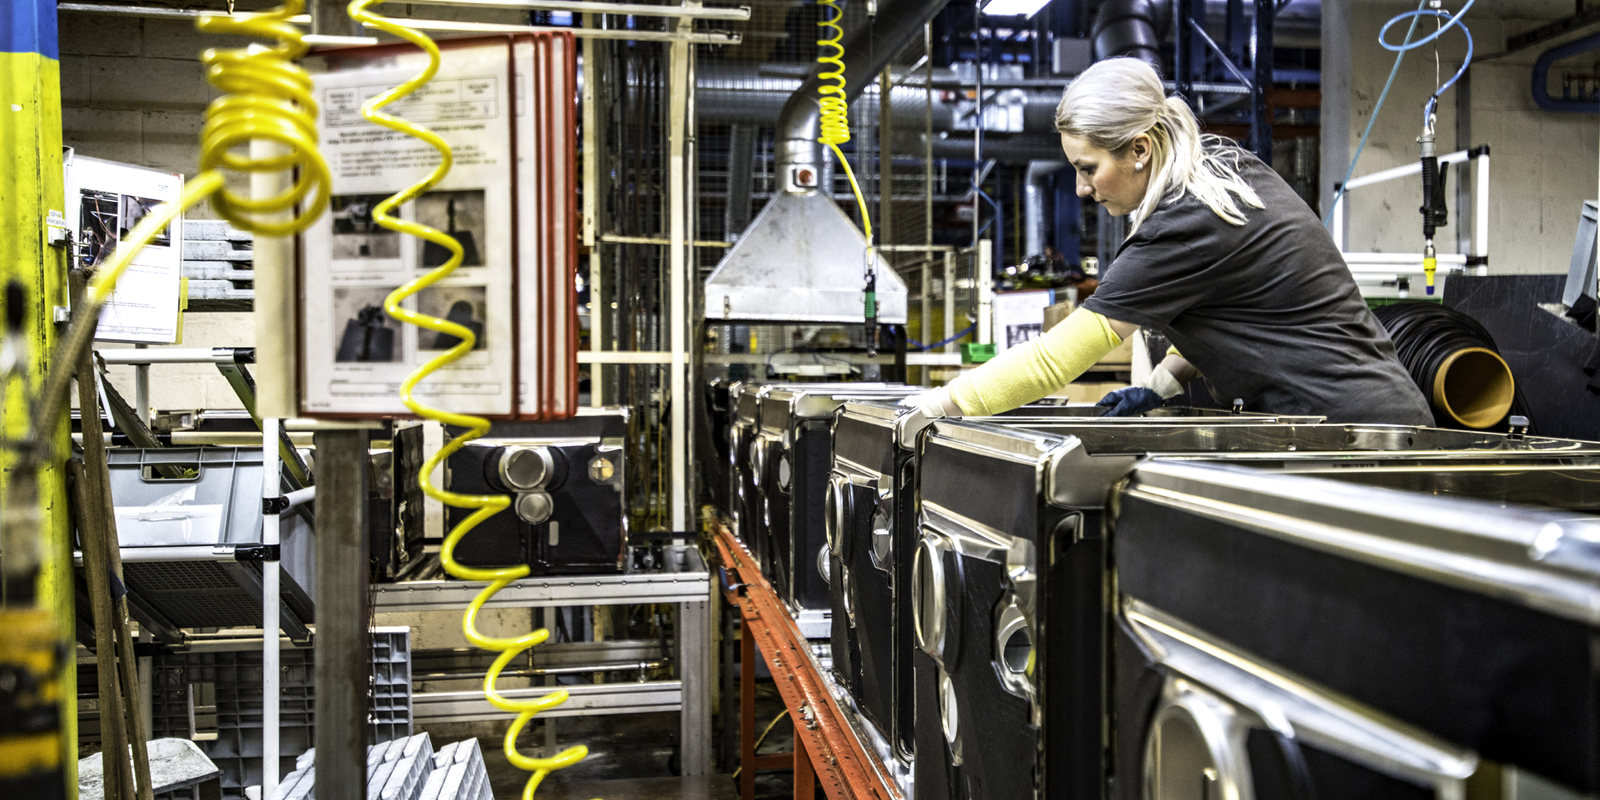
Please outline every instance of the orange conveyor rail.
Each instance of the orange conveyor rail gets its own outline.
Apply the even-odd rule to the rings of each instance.
[[[795,727],[795,797],[811,800],[813,775],[830,800],[905,800],[897,788],[883,778],[888,773],[877,754],[862,746],[809,654],[809,646],[785,605],[761,572],[752,555],[744,549],[726,526],[719,521],[712,524],[718,560],[727,573],[729,589],[724,589],[724,598],[738,613],[744,625],[741,641],[741,798],[753,800],[755,770],[789,768],[788,754],[755,756],[754,676],[757,646],[768,664]]]

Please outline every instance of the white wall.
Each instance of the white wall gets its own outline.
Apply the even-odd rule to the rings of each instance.
[[[1600,165],[1597,161],[1600,126],[1597,116],[1544,112],[1534,104],[1530,91],[1532,64],[1553,43],[1546,43],[1512,55],[1488,60],[1481,57],[1503,52],[1506,38],[1574,13],[1571,0],[1480,0],[1465,17],[1478,49],[1467,95],[1471,143],[1491,146],[1490,274],[1565,273],[1572,249],[1581,201],[1596,197]],[[1326,125],[1343,125],[1349,148],[1324,160],[1324,198],[1345,172],[1328,166],[1349,163],[1393,65],[1395,55],[1377,45],[1377,32],[1392,15],[1417,8],[1414,3],[1367,0],[1326,0],[1325,21],[1342,16],[1349,24],[1324,30],[1325,72],[1337,69],[1341,29],[1348,31],[1349,73],[1327,75],[1324,90],[1325,105],[1349,104],[1324,116]],[[1417,161],[1423,102],[1436,84],[1432,45],[1407,54],[1356,169],[1357,176]],[[1357,190],[1349,197],[1349,248],[1356,251],[1417,252],[1421,250],[1420,177]],[[1440,101],[1437,128],[1439,153],[1457,150],[1458,95],[1453,88]],[[1458,66],[1465,48],[1463,37],[1451,30],[1440,41],[1438,69],[1446,80]],[[1451,224],[1435,237],[1440,253],[1456,252],[1456,235],[1464,216],[1454,203],[1456,175],[1451,175]],[[1332,145],[1340,130],[1325,130],[1324,152],[1338,150]],[[1391,30],[1390,41],[1403,40],[1406,22]],[[1419,35],[1434,28],[1431,19],[1419,26]],[[1460,0],[1447,0],[1449,7],[1460,8]]]

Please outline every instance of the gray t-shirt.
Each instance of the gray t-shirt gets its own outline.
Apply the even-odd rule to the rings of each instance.
[[[1085,307],[1108,318],[1163,333],[1224,397],[1244,399],[1246,409],[1271,413],[1324,415],[1330,422],[1433,425],[1427,400],[1396,357],[1393,342],[1368,308],[1335,244],[1306,203],[1273,171],[1247,151],[1228,148],[1238,155],[1239,173],[1260,196],[1265,209],[1242,208],[1248,221],[1240,227],[1225,221],[1191,194],[1163,202],[1124,244]]]

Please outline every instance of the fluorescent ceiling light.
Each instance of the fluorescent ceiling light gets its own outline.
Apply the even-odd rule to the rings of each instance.
[[[1017,16],[1032,17],[1048,4],[1049,0],[991,0],[984,5],[982,10],[984,14],[995,16]]]

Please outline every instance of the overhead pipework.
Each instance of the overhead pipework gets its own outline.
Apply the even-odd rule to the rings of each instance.
[[[837,83],[833,66],[814,68],[784,105],[776,125],[776,173],[780,189],[706,281],[704,316],[709,320],[838,323],[863,322],[862,285],[864,266],[876,273],[877,321],[899,325],[907,321],[907,287],[883,259],[873,253],[871,265],[864,263],[869,243],[822,185],[824,154],[820,134],[819,86]],[[942,1],[883,0],[874,16],[843,38],[844,84],[838,98],[851,103],[944,6]]]
[[[1147,62],[1159,72],[1164,71],[1160,49],[1162,39],[1172,22],[1171,5],[1154,0],[1104,0],[1097,10],[1091,33],[1096,61],[1125,55]]]

